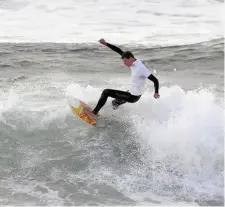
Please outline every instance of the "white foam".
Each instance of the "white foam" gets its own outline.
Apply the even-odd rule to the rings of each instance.
[[[141,204],[151,203],[148,198],[154,199],[156,201],[165,203],[167,194],[173,194],[173,189],[168,191],[163,188],[166,186],[183,186],[181,191],[176,192],[178,195],[168,195],[168,202],[175,197],[189,196],[189,198],[194,199],[206,195],[206,199],[212,199],[216,196],[221,196],[223,176],[220,169],[223,164],[223,132],[224,127],[223,120],[223,108],[215,103],[214,93],[206,90],[192,91],[186,92],[178,86],[171,87],[161,87],[160,92],[161,97],[158,101],[153,98],[153,94],[146,92],[138,103],[122,105],[116,112],[109,111],[110,99],[102,110],[102,114],[113,113],[119,119],[126,121],[133,120],[134,124],[133,128],[138,134],[138,140],[141,146],[140,150],[143,166],[134,166],[129,174],[122,176],[116,174],[107,169],[98,166],[97,170],[93,169],[93,175],[87,174],[81,175],[72,174],[77,178],[76,176],[91,177],[86,179],[107,183],[117,189],[125,195]],[[50,104],[44,107],[34,105],[30,104],[31,100],[26,101],[26,99],[12,100],[20,103],[19,105],[11,104],[11,97],[20,97],[26,93],[26,87],[22,91],[16,89],[6,100],[9,104],[5,110],[6,112],[17,111],[23,114],[23,119],[28,121],[27,130],[40,129],[47,127],[52,123],[64,123],[67,117],[72,114],[66,101],[66,96],[62,99],[56,101],[54,106]],[[50,189],[44,184],[38,183],[41,187],[47,189],[48,193],[44,194],[32,191],[37,187],[37,184],[30,182],[25,189],[23,184],[13,183],[8,187],[16,192],[28,194],[43,199],[49,204],[55,204],[55,202],[64,203],[58,196],[57,192]],[[101,89],[96,88],[88,85],[85,87],[78,84],[70,84],[65,90],[65,94],[74,96],[93,106],[95,105],[101,93]],[[28,150],[25,154],[30,157],[30,161],[25,159],[21,160],[21,167],[26,168],[30,166],[38,166],[45,155],[44,150],[39,153]],[[52,170],[52,176],[56,179],[61,170]],[[168,168],[184,175],[180,177],[168,171]],[[162,198],[155,196],[159,193],[165,194]],[[120,116],[123,112],[127,116]],[[36,110],[36,115],[31,113]],[[143,193],[139,190],[143,188]],[[37,112],[46,112],[40,114]],[[151,172],[151,176],[147,175]]]
[[[35,0],[33,1],[25,0],[14,1],[4,2],[4,6],[0,8],[1,21],[0,22],[1,31],[0,36],[0,42],[47,42],[96,43],[99,38],[103,37],[116,43],[127,44],[162,45],[186,44],[209,40],[223,36],[223,32],[222,3],[215,1],[208,1],[204,0],[194,1],[181,1],[177,0],[171,1],[141,1],[135,0],[131,1],[125,0],[111,0],[105,1],[101,0],[97,1],[79,1],[67,0],[63,1],[47,0]]]
[[[145,93],[138,103],[123,105],[113,114],[124,121],[133,120],[134,124],[134,128],[138,134],[137,139],[141,147],[140,152],[143,163],[141,166],[132,164],[130,172],[122,176],[102,166],[93,171],[94,179],[114,187],[125,196],[136,201],[138,205],[154,204],[158,202],[162,204],[181,205],[198,205],[195,203],[179,203],[173,201],[179,198],[190,200],[200,199],[205,200],[213,200],[220,196],[223,196],[223,168],[223,149],[224,137],[223,108],[216,103],[214,95],[212,91],[205,90],[191,91],[186,92],[177,85],[172,87],[162,87],[160,90],[161,97],[158,101],[153,98],[153,94],[149,93]],[[107,113],[108,109],[103,109],[103,114]],[[128,114],[122,117],[121,114]]]
[[[133,118],[139,137],[143,152],[143,160],[146,165],[157,171],[152,176],[159,185],[165,184],[172,187],[174,184],[187,186],[188,189],[196,189],[189,195],[195,197],[197,192],[201,195],[207,195],[209,199],[219,195],[222,196],[222,186],[223,176],[222,172],[224,145],[224,137],[223,108],[215,103],[215,99],[212,92],[205,90],[195,91],[197,92],[190,91],[186,93],[179,87],[161,88],[161,100],[151,100],[149,94],[145,94],[139,106],[135,105],[136,109],[133,114]],[[168,173],[168,168],[183,175],[183,179]],[[156,170],[160,167],[160,171]]]
[[[198,205],[195,203],[174,203],[172,199],[184,198],[193,200],[197,199],[208,200],[213,200],[220,196],[223,196],[223,168],[224,137],[223,108],[215,102],[215,98],[213,91],[202,89],[186,92],[178,86],[162,87],[160,90],[161,97],[158,101],[153,98],[153,94],[146,92],[138,103],[122,105],[119,110],[112,112],[118,119],[129,120],[133,120],[134,124],[134,129],[129,129],[130,131],[135,130],[138,134],[137,139],[141,147],[140,151],[143,163],[141,167],[132,165],[132,170],[123,176],[118,175],[107,168],[98,166],[97,171],[93,170],[94,179],[114,187],[126,196],[134,200],[139,204],[147,205],[153,202],[158,202],[165,205],[169,203],[172,205]],[[94,89],[90,89],[92,96],[89,100],[95,99],[98,92]],[[102,110],[104,115],[109,113],[109,101]],[[126,114],[126,116],[121,116],[121,114]],[[166,190],[165,187],[171,189]],[[162,197],[156,195],[163,195]]]
[[[43,77],[40,83],[37,81],[35,87],[32,82],[24,82],[16,85],[10,90],[0,94],[2,98],[0,104],[0,121],[10,126],[13,130],[17,130],[19,126],[20,127],[24,127],[27,131],[32,131],[35,129],[46,129],[53,123],[57,124],[57,126],[62,128],[66,126],[66,120],[69,116],[73,116],[71,110],[67,101],[67,96],[75,97],[94,107],[97,101],[100,96],[101,90],[100,90],[88,85],[84,87],[78,84],[70,84],[62,91],[63,83],[53,84],[51,78],[49,82],[54,85],[54,87],[62,90],[61,98],[57,96],[57,99],[51,98],[51,93],[48,92],[48,88],[51,87],[46,79]]]
[[[66,89],[66,96],[69,96],[78,98],[78,99],[83,101],[91,105],[97,102],[97,101],[100,96],[101,91],[98,89],[89,85],[88,85],[85,87],[82,86],[78,84],[70,84]]]

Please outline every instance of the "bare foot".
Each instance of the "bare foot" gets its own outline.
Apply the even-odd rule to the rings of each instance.
[[[86,115],[87,113],[87,116],[91,119],[95,119],[98,117],[92,112],[91,108],[87,107],[84,106],[83,109],[85,113]]]

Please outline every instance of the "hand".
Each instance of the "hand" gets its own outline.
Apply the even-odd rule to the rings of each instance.
[[[157,93],[154,93],[154,98],[157,99],[161,96]]]
[[[99,41],[101,44],[106,45],[107,43],[102,37]]]

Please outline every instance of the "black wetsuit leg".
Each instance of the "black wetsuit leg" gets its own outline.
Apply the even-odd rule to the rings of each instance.
[[[115,98],[115,104],[117,107],[122,104],[127,103],[125,102],[133,103],[137,102],[140,98],[142,96],[137,96],[133,95],[129,92],[127,91],[123,91],[111,89],[105,89],[102,93],[100,98],[94,110],[93,111],[94,114],[97,114],[99,111],[105,104],[109,96],[110,97]]]

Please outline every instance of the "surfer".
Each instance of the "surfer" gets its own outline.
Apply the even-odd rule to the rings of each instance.
[[[100,110],[105,104],[109,96],[115,99],[112,102],[113,109],[117,109],[118,106],[123,104],[127,102],[132,103],[133,103],[137,102],[140,98],[144,91],[145,84],[146,80],[147,79],[151,80],[154,84],[154,87],[155,91],[153,96],[156,100],[160,97],[159,92],[159,82],[158,80],[142,62],[142,61],[134,57],[134,55],[129,51],[123,51],[119,48],[118,47],[107,42],[103,39],[100,39],[99,42],[103,45],[107,46],[111,49],[119,54],[125,65],[131,69],[131,86],[129,90],[128,91],[124,91],[112,89],[104,89],[95,108],[94,108],[92,112],[91,109],[87,107],[84,108],[86,114],[91,118],[96,118],[96,116]]]

